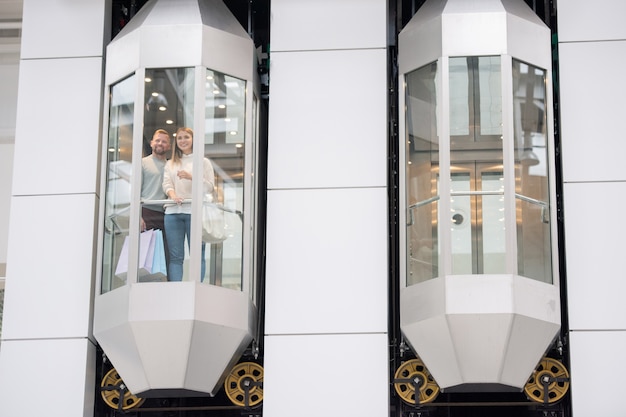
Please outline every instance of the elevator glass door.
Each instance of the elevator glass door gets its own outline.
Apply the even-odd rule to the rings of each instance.
[[[469,162],[458,164],[453,164],[451,170],[451,232],[452,274],[489,274],[505,272],[505,241],[503,172],[501,164]]]

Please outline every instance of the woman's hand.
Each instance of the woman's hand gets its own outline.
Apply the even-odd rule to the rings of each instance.
[[[174,201],[177,205],[181,205],[183,203],[184,199],[185,198],[179,197],[177,196],[175,192],[171,191],[168,195],[170,199]]]
[[[178,178],[192,180],[192,174],[187,171],[183,170],[178,170],[177,174]]]

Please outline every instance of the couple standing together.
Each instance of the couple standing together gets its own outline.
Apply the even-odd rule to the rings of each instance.
[[[167,160],[171,145],[169,133],[162,129],[156,130],[150,142],[152,154],[142,158],[142,184],[141,201],[171,199],[172,204],[156,205],[142,204],[141,231],[152,229],[158,229],[163,230],[168,270],[168,281],[181,281],[183,276],[184,246],[186,239],[188,246],[190,241],[190,231],[193,160],[193,130],[187,127],[182,127],[177,130],[171,159]],[[214,190],[214,170],[208,158],[203,158],[203,194],[211,194]],[[201,281],[205,277],[205,242],[202,246],[201,273]]]

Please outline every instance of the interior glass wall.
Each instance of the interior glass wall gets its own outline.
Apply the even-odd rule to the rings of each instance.
[[[407,217],[407,285],[412,285],[438,276],[439,243],[438,238],[438,194],[437,179],[439,155],[439,136],[437,128],[437,63],[431,63],[406,75],[406,102],[407,156],[406,169],[408,206]]]
[[[546,71],[532,65],[513,59],[514,141],[515,145],[516,213],[518,257],[518,274],[552,284],[551,235],[550,231],[548,162],[546,106]]]

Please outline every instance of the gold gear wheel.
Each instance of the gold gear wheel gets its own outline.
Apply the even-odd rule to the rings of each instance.
[[[231,402],[235,405],[245,407],[254,407],[260,404],[263,399],[263,369],[261,365],[253,362],[242,362],[233,367],[233,368],[227,376],[224,383],[225,391]]]
[[[552,358],[544,357],[533,372],[524,388],[525,393],[530,400],[540,403],[548,404],[552,404],[562,399],[568,390],[570,384],[570,380],[568,372],[564,365],[559,361]]]
[[[115,369],[113,367],[103,378],[101,384],[101,395],[105,403],[110,407],[118,411],[127,410],[141,406],[144,403],[145,399],[137,397],[130,392]],[[122,401],[119,398],[123,396]]]
[[[420,359],[413,359],[402,363],[397,370],[394,377],[394,386],[397,393],[404,402],[411,405],[431,403],[438,396],[440,389],[428,370]],[[418,386],[419,393],[418,395],[419,403],[416,402],[416,386]]]

